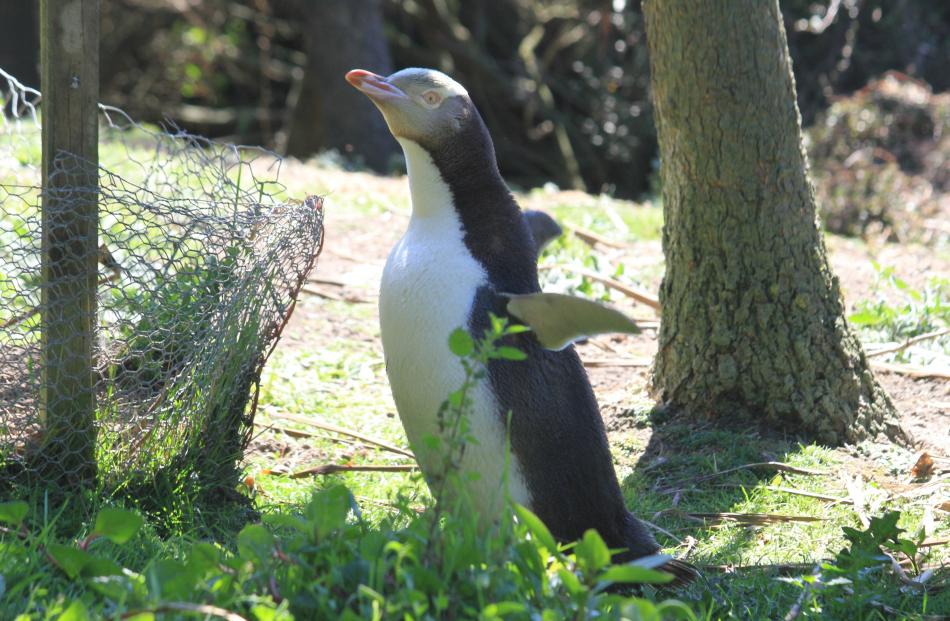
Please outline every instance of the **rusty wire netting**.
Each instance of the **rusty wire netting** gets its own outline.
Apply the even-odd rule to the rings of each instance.
[[[66,306],[66,314],[96,313],[91,364],[66,358],[44,366],[43,342],[48,351],[76,336],[73,326],[45,305],[53,294],[83,289],[42,270],[40,96],[0,70],[0,293],[0,481],[72,481],[86,459],[100,486],[115,489],[163,472],[220,484],[232,473],[252,430],[260,372],[291,312],[301,285],[314,265],[322,243],[322,204],[315,196],[298,203],[283,198],[284,188],[277,180],[280,160],[264,150],[215,143],[180,132],[145,130],[116,109],[100,106],[99,189],[71,186],[56,191],[56,201],[98,201],[98,238],[96,256],[75,256],[76,260],[98,264],[93,305],[76,298],[77,307]],[[71,410],[45,401],[55,395],[77,405],[90,396],[53,389],[91,372],[95,406],[89,425],[50,414]],[[78,246],[66,233],[81,229],[81,222],[58,223],[69,230],[52,236],[50,253],[73,253]],[[49,176],[72,174],[88,164],[69,153],[57,154]]]

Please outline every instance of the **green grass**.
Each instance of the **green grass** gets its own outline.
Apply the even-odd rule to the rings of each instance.
[[[210,497],[184,480],[154,481],[148,489],[122,490],[108,498],[86,496],[56,497],[35,489],[4,490],[0,500],[25,500],[30,511],[21,526],[7,521],[0,532],[0,619],[83,619],[63,613],[78,600],[92,618],[119,618],[131,610],[165,611],[155,618],[207,618],[207,612],[164,609],[169,603],[215,604],[254,619],[317,618],[447,618],[520,619],[594,618],[596,610],[607,611],[602,618],[635,618],[629,609],[637,600],[613,600],[597,586],[597,541],[588,541],[577,550],[548,550],[543,535],[525,516],[519,524],[507,520],[491,537],[479,537],[465,512],[437,515],[444,529],[432,531],[432,498],[418,474],[365,472],[296,479],[281,474],[323,464],[407,464],[407,458],[371,447],[340,443],[340,437],[279,416],[292,413],[353,430],[402,447],[407,443],[393,408],[378,347],[378,332],[372,306],[306,299],[301,309],[346,327],[307,346],[279,347],[264,372],[255,446],[245,464],[246,481],[233,492]],[[668,416],[641,400],[625,415],[632,424],[610,435],[617,468],[629,507],[662,530],[656,535],[666,549],[705,567],[704,579],[677,593],[646,585],[639,593],[654,603],[674,596],[706,619],[782,619],[803,593],[798,580],[849,546],[842,528],[863,528],[852,505],[777,490],[783,488],[851,500],[847,480],[857,478],[867,505],[860,509],[870,517],[898,509],[905,536],[913,540],[922,524],[932,522],[929,538],[950,537],[946,516],[932,511],[933,497],[898,497],[914,456],[893,450],[874,460],[754,430]],[[947,571],[931,579],[932,592],[903,591],[893,573],[873,564],[855,575],[850,596],[842,585],[813,586],[798,618],[823,619],[919,618],[925,614],[950,614]],[[545,208],[567,226],[580,226],[628,243],[657,243],[663,221],[659,208],[609,199],[534,192],[524,202]],[[107,506],[127,506],[145,515],[144,526],[124,545],[97,537],[86,551],[123,567],[120,576],[68,576],[47,554],[53,544],[75,546],[93,532],[96,515]],[[338,171],[326,171],[326,184],[314,183],[323,173],[308,167],[287,183],[292,196],[331,190],[326,207],[371,218],[407,210],[403,187],[393,184],[367,188]],[[541,264],[583,266],[635,284],[656,281],[662,262],[641,270],[567,236],[550,247]],[[816,522],[778,522],[762,526],[704,523],[688,517],[689,513],[773,514],[820,517]],[[546,286],[614,300],[616,295],[598,284],[550,270]],[[815,475],[732,468],[767,460],[821,472]],[[947,545],[928,548],[925,566],[948,562]],[[270,423],[314,435],[296,438],[266,428]]]

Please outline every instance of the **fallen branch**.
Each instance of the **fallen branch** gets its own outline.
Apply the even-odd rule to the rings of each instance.
[[[751,526],[793,522],[815,522],[824,521],[825,518],[812,516],[802,516],[778,514],[743,513],[731,513],[727,512],[715,513],[679,512],[682,516],[715,524],[730,522]]]
[[[796,601],[784,618],[784,621],[793,621],[800,616],[805,602],[808,598],[811,592],[813,582],[805,582],[803,589]],[[816,576],[820,574],[820,566],[814,568],[812,573]]]
[[[798,474],[814,476],[820,476],[828,473],[820,471],[792,466],[778,462],[759,462],[743,465],[709,474],[690,480],[694,482],[704,481],[734,472],[750,469],[767,469],[786,472],[794,474]]]
[[[349,286],[346,282],[340,280],[324,277],[317,277],[314,276],[307,278],[307,281],[317,284],[323,284],[340,287],[344,287]]]
[[[366,444],[349,437],[336,437],[326,434],[309,432],[271,424],[265,424],[255,423],[255,426],[265,431],[268,430],[278,432],[297,439],[308,438],[323,440],[329,442],[339,443],[359,449],[379,449],[380,447],[373,445]]]
[[[921,573],[916,579],[911,577],[893,555],[886,551],[882,551],[884,555],[890,562],[892,570],[902,584],[917,590],[922,590],[926,588],[925,583],[933,574],[932,572],[926,573]]]
[[[684,544],[683,540],[674,535],[669,531],[651,522],[645,520],[641,518],[639,518],[640,521],[650,528],[656,531],[664,534],[674,540],[680,545]]]
[[[372,300],[365,298],[353,295],[344,296],[339,294],[310,287],[302,287],[301,290],[304,293],[336,301],[344,301],[344,302],[357,304],[372,303]]]
[[[392,503],[364,496],[356,495],[353,498],[362,504],[370,504],[381,507],[398,511],[403,507],[401,507]],[[418,514],[424,513],[425,509],[422,505],[407,505],[406,508]]]
[[[778,492],[802,496],[835,503],[846,504],[852,504],[851,500],[846,498],[842,498],[791,488],[776,486],[766,485],[757,488]],[[717,485],[717,487],[730,488],[748,488],[749,486],[741,484],[729,483]]]
[[[278,412],[269,414],[273,417],[304,424],[320,429],[352,437],[367,443],[410,458],[415,459],[414,454],[410,451],[378,439],[353,431],[327,423],[314,420],[307,417],[291,414]]]
[[[579,227],[571,227],[570,229],[575,236],[592,246],[598,244],[617,249],[629,248],[629,244],[613,240],[589,230]]]
[[[547,266],[541,266],[538,270],[544,270],[556,268],[567,270],[600,283],[610,288],[614,289],[635,300],[649,306],[657,311],[661,308],[658,298],[646,292],[620,282],[583,267]]]
[[[950,379],[950,369],[944,368],[934,368],[892,363],[876,362],[870,362],[873,369],[905,375],[916,378],[927,378]]]
[[[937,338],[950,334],[950,327],[944,329],[935,331],[921,335],[908,339],[902,343],[892,346],[869,352],[866,354],[868,358],[875,357],[904,350],[912,345],[920,342]]]
[[[727,573],[733,573],[739,571],[759,571],[774,570],[781,575],[789,575],[802,573],[814,567],[814,563],[779,563],[775,564],[765,564],[740,566],[730,565],[698,565],[704,571]]]
[[[289,474],[289,478],[302,478],[310,476],[319,476],[333,474],[341,472],[408,472],[418,470],[418,466],[412,465],[351,465],[353,466],[330,464],[326,464]]]

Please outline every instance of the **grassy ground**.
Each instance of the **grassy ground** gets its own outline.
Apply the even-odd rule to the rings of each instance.
[[[288,583],[285,574],[257,571],[274,559],[255,556],[255,542],[270,535],[240,529],[260,520],[295,552],[288,515],[307,511],[315,489],[330,490],[321,502],[331,507],[334,485],[345,483],[360,508],[359,534],[338,524],[328,528],[340,541],[321,540],[322,560],[313,560],[313,574],[298,570],[316,585],[339,569],[343,576],[324,590],[303,591],[301,602],[359,601],[362,611],[372,610],[373,593],[388,588],[433,593],[416,574],[405,578],[393,569],[396,583],[345,589],[348,563],[331,563],[350,541],[369,559],[372,537],[390,535],[404,546],[415,540],[437,547],[426,535],[416,536],[416,510],[430,502],[416,472],[361,471],[294,478],[289,475],[320,466],[412,466],[409,457],[376,444],[407,446],[389,394],[379,341],[375,297],[384,257],[405,226],[408,210],[404,181],[291,163],[285,172],[289,195],[326,194],[326,247],[315,274],[264,375],[256,431],[239,491],[250,503],[198,500],[186,488],[156,491],[163,496],[133,539],[121,545],[104,536],[92,538],[86,550],[127,568],[127,582],[71,578],[50,559],[51,544],[82,540],[101,531],[89,519],[103,503],[101,498],[62,502],[33,493],[21,539],[9,522],[0,535],[0,618],[82,619],[80,608],[63,613],[76,599],[83,602],[91,617],[125,618],[139,606],[135,588],[151,589],[150,608],[164,618],[213,618],[218,612],[198,605],[212,602],[257,619],[281,618],[288,605],[270,585]],[[791,435],[771,434],[739,421],[732,425],[672,417],[654,410],[646,392],[648,364],[656,346],[653,329],[637,337],[591,339],[580,347],[603,409],[616,464],[630,508],[653,525],[666,552],[686,557],[703,569],[703,579],[678,592],[643,590],[649,598],[678,597],[705,618],[770,619],[792,618],[881,619],[950,615],[950,547],[939,543],[950,535],[945,443],[948,395],[945,383],[918,379],[906,390],[903,376],[882,376],[901,408],[905,402],[933,437],[928,449],[937,459],[935,473],[916,481],[909,475],[916,458],[912,452],[878,443],[836,450],[809,444]],[[521,198],[522,206],[547,209],[564,224],[611,237],[618,245],[592,247],[571,234],[552,245],[541,259],[545,287],[610,300],[650,326],[654,313],[581,274],[586,269],[654,292],[662,274],[659,208],[573,193],[537,191]],[[891,570],[877,564],[852,575],[851,584],[807,584],[806,577],[849,546],[842,527],[864,529],[868,519],[898,510],[906,537],[936,543],[920,549],[920,564],[937,569],[926,589],[903,584]],[[946,274],[950,259],[945,251],[912,247],[873,249],[835,238],[828,240],[851,307],[875,303],[879,292],[908,324],[921,323],[921,306],[901,307],[901,292],[876,291],[869,256],[914,257],[897,268],[913,290],[925,290],[934,272]],[[179,589],[174,578],[190,574],[208,542],[236,553],[235,559],[214,561],[216,580]],[[556,611],[546,618],[584,617],[585,604],[558,591],[542,601]],[[492,608],[484,601],[469,616],[529,618],[522,608]],[[468,576],[501,599],[496,567],[484,567]],[[866,340],[887,341],[904,335],[890,323],[866,327]],[[404,618],[443,618],[435,602],[430,609]],[[168,602],[192,602],[193,609],[161,608]],[[483,541],[486,563],[501,552]],[[946,338],[932,347],[940,356],[950,353]],[[442,590],[459,598],[465,589],[451,584]],[[362,439],[330,430],[329,425],[361,434]],[[785,468],[745,466],[765,462],[785,464]],[[505,557],[504,567],[518,567],[519,560]],[[398,616],[383,604],[381,616]]]

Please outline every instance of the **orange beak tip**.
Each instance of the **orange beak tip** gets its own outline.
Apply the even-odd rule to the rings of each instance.
[[[345,78],[347,82],[356,87],[358,87],[366,77],[373,75],[373,74],[367,71],[360,69],[355,69],[346,73]]]

